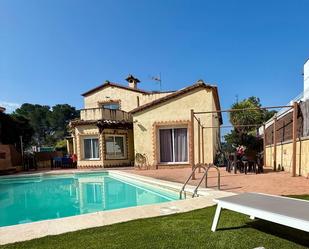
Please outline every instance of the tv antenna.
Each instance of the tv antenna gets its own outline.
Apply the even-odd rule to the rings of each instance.
[[[159,84],[160,92],[162,89],[162,82],[161,73],[159,73],[159,76],[152,76],[151,79],[155,81],[155,82]]]

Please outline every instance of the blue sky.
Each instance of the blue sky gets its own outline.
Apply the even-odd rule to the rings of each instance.
[[[122,1],[68,0],[0,0],[0,103],[13,106],[26,102],[50,105],[66,102],[81,109],[83,103],[80,94],[100,84],[106,80],[126,84],[125,78],[130,72],[141,80],[140,88],[158,91],[158,87],[150,77],[162,73],[163,90],[178,89],[191,84],[200,79],[218,85],[222,108],[228,108],[235,100],[236,94],[240,99],[253,95],[260,97],[263,105],[283,105],[303,90],[302,73],[303,62],[309,57],[309,20],[308,16],[309,0],[260,0],[256,1],[240,0],[173,1],[167,0]]]

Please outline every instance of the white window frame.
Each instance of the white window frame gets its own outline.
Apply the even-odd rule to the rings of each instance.
[[[188,126],[168,126],[164,127],[159,127],[158,130],[157,138],[158,140],[158,145],[159,145],[158,149],[159,163],[162,164],[188,164],[189,162],[189,131]],[[175,154],[174,137],[174,130],[177,129],[187,129],[187,158],[188,160],[184,162],[175,162]],[[160,130],[172,130],[172,146],[173,156],[172,154],[173,161],[171,162],[161,162],[161,157],[160,148],[161,144],[160,137]]]
[[[99,137],[84,137],[83,140],[83,154],[84,160],[100,160],[100,141]],[[98,153],[99,157],[97,158],[94,157],[88,158],[85,157],[85,140],[91,140],[91,155],[93,152],[93,145],[92,140],[93,140],[96,139],[98,140],[98,151],[99,149]]]
[[[126,134],[105,134],[104,144],[105,148],[105,159],[108,160],[122,160],[127,159],[127,139]],[[115,142],[115,137],[122,137],[123,139],[123,147],[124,147],[123,149],[124,155],[120,157],[109,158],[106,150],[106,137],[113,137],[114,139],[114,144]]]

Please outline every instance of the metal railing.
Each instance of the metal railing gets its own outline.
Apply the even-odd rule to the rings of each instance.
[[[184,196],[186,199],[186,193],[185,188],[188,183],[192,177],[196,170],[196,169],[201,168],[203,168],[205,171],[206,173],[206,169],[205,166],[204,166],[201,164],[196,164],[191,173],[183,185],[183,186],[179,193],[180,197],[181,200],[184,192]]]
[[[205,179],[205,188],[209,187],[208,186],[208,173],[209,169],[213,168],[217,170],[217,187],[219,191],[220,189],[220,171],[218,167],[213,164],[196,164],[191,173],[183,185],[183,186],[179,193],[180,197],[181,200],[183,196],[183,193],[186,199],[186,193],[185,188],[188,183],[197,169],[199,168],[203,168],[204,169],[204,173],[198,184],[194,190],[192,197],[193,198],[198,196],[198,194],[197,193],[200,186],[204,179]]]
[[[206,169],[203,175],[203,176],[198,184],[195,189],[193,193],[193,196],[191,197],[196,197],[198,196],[197,191],[198,193],[198,188],[199,188],[205,177],[205,188],[209,187],[208,186],[208,173],[209,169],[214,168],[216,169],[218,174],[217,175],[217,185],[218,183],[217,187],[219,191],[220,189],[220,171],[218,167],[213,164],[208,164],[208,166],[206,166]]]
[[[90,108],[88,109],[84,109],[80,110],[80,114],[81,120],[106,120],[121,121],[125,121],[132,122],[133,120],[132,115],[129,113],[121,110],[117,110],[101,108]]]

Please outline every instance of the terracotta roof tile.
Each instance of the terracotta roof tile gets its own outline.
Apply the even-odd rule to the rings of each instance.
[[[104,125],[102,124],[109,125],[117,125],[122,124],[120,125],[132,124],[132,122],[131,121],[117,120],[110,120],[106,119],[96,120],[85,120],[75,119],[77,120],[73,120],[70,122],[70,126],[73,127],[81,125]]]

